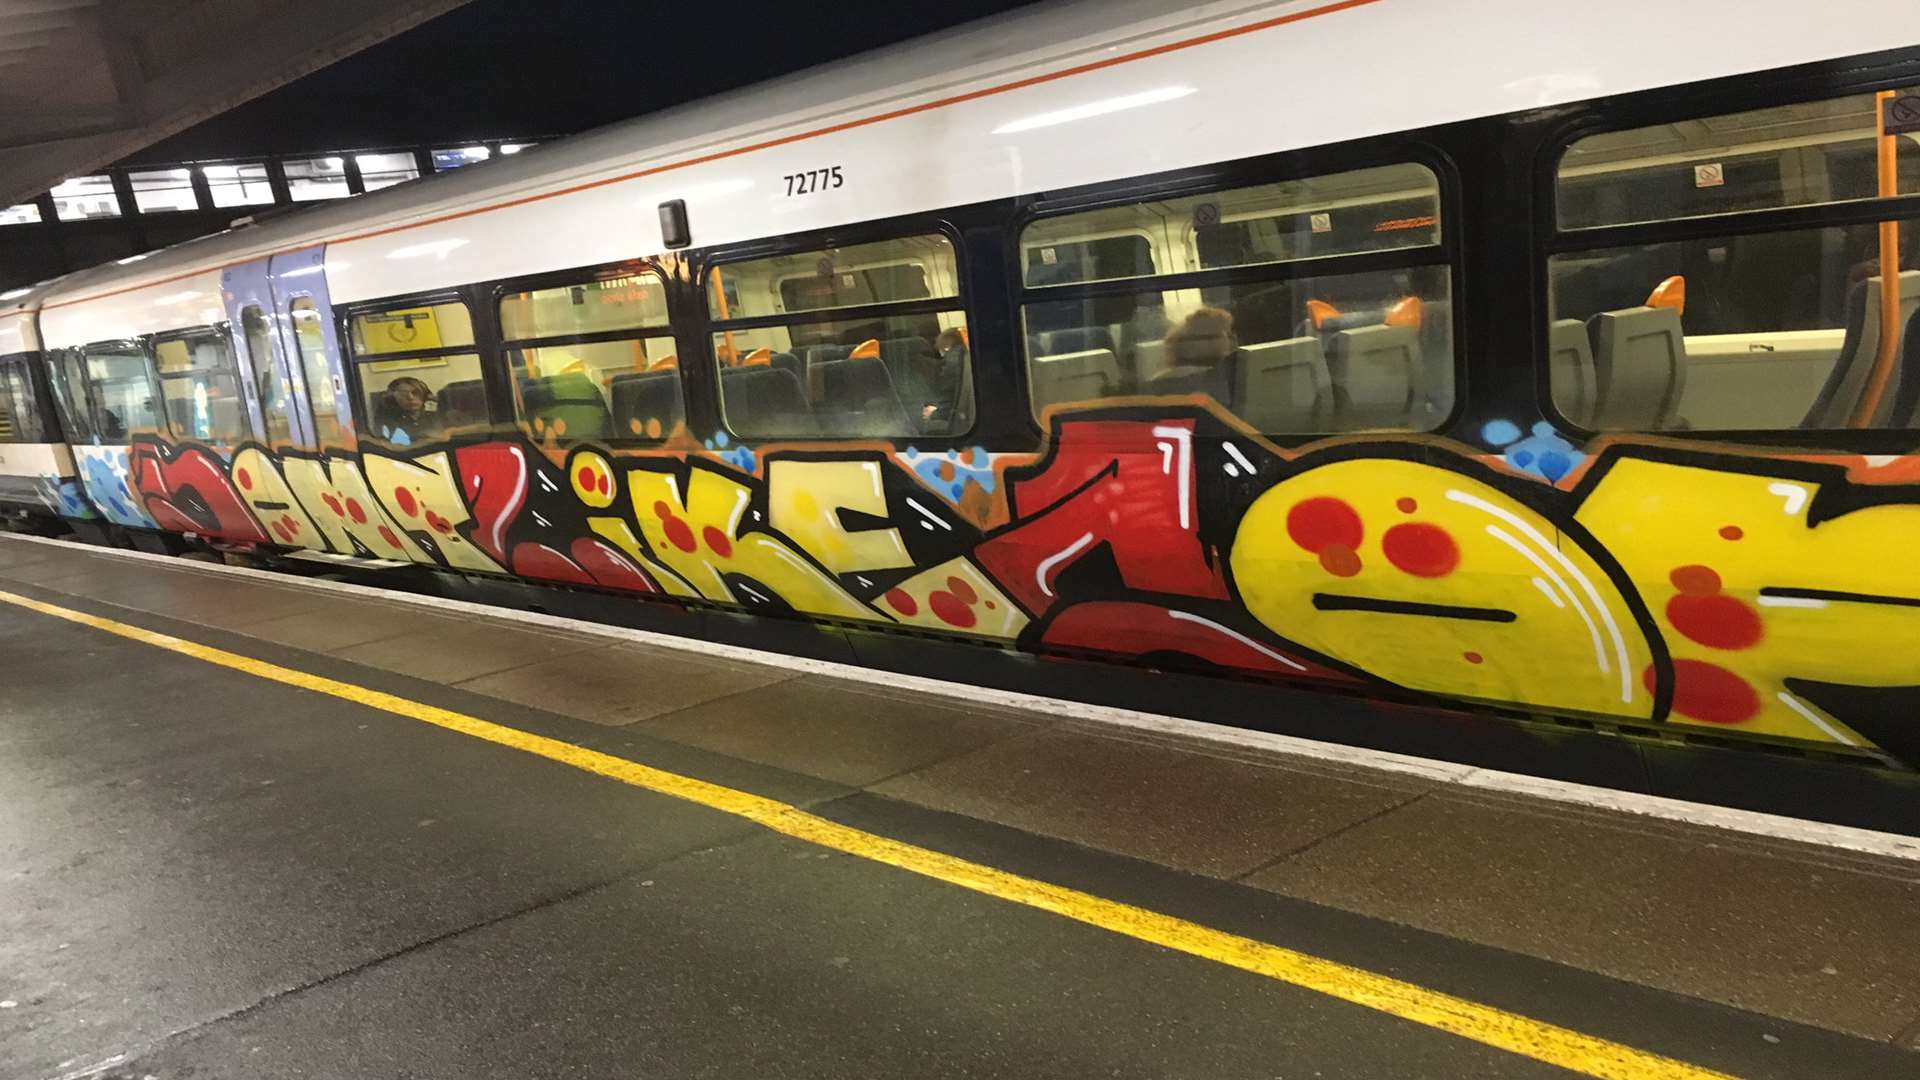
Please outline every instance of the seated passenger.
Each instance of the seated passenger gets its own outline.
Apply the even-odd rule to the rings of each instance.
[[[959,399],[965,372],[970,359],[968,339],[964,328],[955,327],[942,330],[934,342],[938,358],[932,370],[932,385],[925,388],[925,400],[921,407],[921,416],[930,431],[937,424],[949,423],[961,406]]]
[[[444,425],[438,415],[427,410],[433,392],[422,379],[403,375],[393,380],[376,406],[374,420],[377,433],[393,445],[410,445],[438,437],[444,433]]]
[[[1166,334],[1163,344],[1168,367],[1153,377],[1143,390],[1150,394],[1206,393],[1224,405],[1231,405],[1232,361],[1238,349],[1231,314],[1223,309],[1204,307],[1193,312]]]

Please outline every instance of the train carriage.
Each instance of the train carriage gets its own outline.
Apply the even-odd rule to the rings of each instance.
[[[1920,53],[1896,3],[1855,0],[1810,16],[1791,2],[1608,5],[1347,0],[1339,3],[1050,5],[436,178],[240,228],[36,292],[11,361],[57,406],[85,498],[58,510],[103,539],[432,569],[455,581],[539,583],[649,604],[968,641],[1002,650],[1210,674],[1250,712],[1262,681],[1484,708],[1646,738],[1728,740],[1879,766],[1920,766],[1920,571],[1908,557],[1920,519]]]

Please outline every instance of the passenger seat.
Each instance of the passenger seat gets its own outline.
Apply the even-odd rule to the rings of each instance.
[[[809,374],[815,379],[815,405],[824,427],[835,435],[866,436],[919,434],[918,424],[910,419],[896,391],[892,377],[882,359],[860,357],[820,362]]]
[[[577,372],[521,380],[523,410],[529,420],[539,422],[568,439],[604,439],[612,432],[612,419],[605,400],[592,377]]]
[[[1233,408],[1238,416],[1259,431],[1278,434],[1309,433],[1330,430],[1333,399],[1330,376],[1321,342],[1312,336],[1243,346],[1237,353]]]
[[[436,394],[436,410],[442,425],[447,428],[485,426],[491,423],[483,381],[477,379],[449,383]]]
[[[1877,358],[1881,339],[1880,300],[1881,277],[1874,276],[1855,286],[1849,294],[1845,337],[1839,358],[1801,426],[1805,429],[1841,429],[1849,426],[1854,412],[1865,393]],[[1899,274],[1901,320],[1903,324],[1920,311],[1920,271],[1907,271]],[[1893,406],[1893,383],[1883,395],[1874,426],[1884,423]],[[1896,350],[1895,363],[1899,366],[1902,352]],[[1902,351],[1908,346],[1903,341],[1899,347]]]
[[[1413,413],[1424,397],[1425,372],[1420,350],[1418,326],[1378,324],[1337,330],[1325,338],[1326,363],[1342,430],[1388,429],[1402,431],[1415,426]]]
[[[678,373],[674,371],[617,374],[611,381],[612,415],[615,422],[615,435],[621,437],[664,437],[681,424],[683,417]]]
[[[783,367],[757,366],[749,368],[725,368],[720,371],[723,412],[728,426],[741,436],[756,439],[818,436],[820,429],[798,378]]]
[[[1035,358],[1030,366],[1031,393],[1036,413],[1050,405],[1117,396],[1124,392],[1115,355],[1110,349],[1094,349]]]
[[[1555,407],[1570,422],[1585,429],[1593,426],[1597,393],[1597,377],[1591,340],[1585,324],[1573,318],[1553,321],[1549,328],[1549,358],[1551,395]]]
[[[1597,314],[1587,323],[1594,354],[1596,397],[1590,427],[1601,430],[1658,431],[1682,427],[1677,412],[1686,384],[1686,352],[1680,311],[1672,307],[1641,307]]]

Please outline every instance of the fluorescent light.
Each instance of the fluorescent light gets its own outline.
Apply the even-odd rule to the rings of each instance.
[[[992,134],[1000,135],[1018,133],[1068,123],[1130,109],[1176,100],[1196,93],[1196,88],[1189,86],[1172,86],[1093,102],[1012,121],[993,130]]]
[[[150,257],[152,253],[141,253],[115,261],[116,265],[120,265],[124,266],[139,262]]]
[[[467,158],[475,160],[482,160],[488,158],[490,154],[489,150],[483,146],[474,146],[462,149],[460,153]]]
[[[500,148],[502,155],[513,155],[518,153],[524,148],[523,144],[505,143]]]
[[[31,291],[31,287],[23,287],[4,292],[0,292],[0,301],[17,299],[26,295]]]
[[[202,168],[202,173],[210,179],[232,179],[238,177],[238,167],[231,165],[210,165]]]
[[[336,156],[330,156],[321,160],[325,168],[330,171],[338,171],[342,170],[344,163],[343,158]]]

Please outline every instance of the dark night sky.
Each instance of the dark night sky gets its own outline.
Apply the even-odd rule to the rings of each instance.
[[[158,144],[132,160],[167,161],[434,142],[456,145],[476,139],[576,132],[863,52],[1023,5],[1012,0],[949,0],[925,6],[896,0],[837,0],[829,4],[752,0],[742,3],[685,2],[649,4],[617,0],[476,0],[471,4]]]

